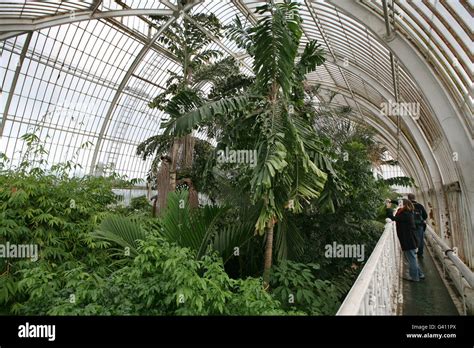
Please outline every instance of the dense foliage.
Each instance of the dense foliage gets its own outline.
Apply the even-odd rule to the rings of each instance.
[[[207,256],[199,261],[195,259],[189,249],[178,247],[154,236],[150,236],[140,243],[139,254],[126,266],[110,273],[89,272],[79,263],[70,269],[65,271],[31,268],[22,270],[23,279],[18,284],[20,292],[30,295],[28,300],[13,307],[14,312],[24,314],[74,315],[195,315],[226,314],[230,315],[285,314],[279,303],[263,290],[259,279],[233,280],[225,273],[221,260],[212,256]]]
[[[8,258],[2,259],[0,280],[0,301],[3,313],[30,314],[196,314],[284,314],[278,302],[263,290],[258,279],[231,279],[224,271],[222,259],[210,254],[197,259],[194,250],[171,244],[158,236],[163,233],[154,229],[156,225],[140,219],[141,223],[131,217],[115,223],[110,213],[125,214],[124,210],[114,204],[116,198],[111,189],[119,184],[115,178],[90,177],[78,178],[58,177],[54,175],[3,171],[0,176],[1,217],[0,222],[0,242],[14,244],[37,244],[39,249],[38,260]],[[140,230],[144,233],[129,238],[129,244],[124,243],[126,233],[130,234]],[[168,223],[164,221],[162,225],[165,229]]]
[[[252,27],[246,27],[237,18],[227,34],[254,59],[253,76],[242,75],[234,58],[222,58],[219,52],[207,48],[211,40],[186,18],[166,31],[160,41],[183,62],[182,74],[172,74],[165,91],[151,101],[150,106],[163,110],[170,116],[164,133],[145,140],[137,149],[142,158],[155,158],[150,174],[157,173],[161,160],[178,140],[199,128],[217,141],[216,148],[203,139],[193,142],[192,166],[179,168],[176,179],[189,178],[197,190],[207,195],[211,204],[192,207],[189,201],[190,190],[176,186],[167,196],[166,205],[158,217],[152,217],[149,200],[144,196],[133,199],[128,207],[120,206],[111,188],[130,187],[138,182],[112,173],[109,177],[71,176],[77,165],[72,160],[50,167],[43,158],[47,153],[35,133],[25,135],[26,150],[16,168],[0,153],[0,244],[37,244],[39,252],[37,261],[10,257],[0,259],[0,312],[14,314],[85,315],[331,315],[335,313],[381,234],[383,227],[378,214],[385,198],[391,196],[390,183],[412,183],[412,179],[402,178],[388,182],[374,176],[372,168],[381,164],[384,150],[375,140],[370,128],[349,122],[350,108],[337,109],[318,95],[318,88],[306,86],[305,75],[324,62],[324,56],[316,41],[307,42],[302,51],[298,50],[303,32],[297,4],[286,1],[277,4],[267,4],[257,9],[261,19]],[[217,163],[216,152],[227,148],[256,150],[256,166],[241,163]],[[330,258],[325,253],[325,246],[334,243],[364,245],[365,257]],[[190,17],[218,37],[223,29],[215,17],[197,14]],[[206,82],[211,86],[206,95],[200,89]],[[154,17],[158,25],[167,18]],[[320,104],[311,103],[316,96]]]

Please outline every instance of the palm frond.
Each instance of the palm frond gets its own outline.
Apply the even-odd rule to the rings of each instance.
[[[120,255],[124,255],[125,248],[130,251],[130,256],[134,257],[138,255],[138,240],[144,240],[146,236],[145,231],[141,228],[139,224],[125,217],[114,215],[106,217],[99,226],[98,230],[92,233],[93,237],[110,242],[121,247],[122,248],[115,248]]]
[[[163,154],[169,151],[174,139],[173,138],[163,134],[159,135],[155,135],[145,140],[137,146],[136,154],[142,157],[143,160],[146,160],[148,157],[153,156],[160,157],[160,154]]]
[[[256,12],[265,15],[258,23],[255,29],[255,33],[254,44],[255,48],[254,71],[256,75],[256,84],[265,94],[272,91],[275,87],[275,82],[280,87],[283,95],[288,96],[291,92],[294,64],[302,32],[300,24],[301,20],[298,10],[298,4],[294,3],[287,2],[274,5],[269,4],[259,7]]]
[[[252,28],[246,27],[243,25],[239,17],[235,16],[233,24],[226,27],[227,31],[227,36],[236,43],[239,48],[246,50],[249,55],[253,56],[254,52],[253,32]]]
[[[172,117],[177,117],[182,113],[186,111],[192,110],[202,105],[203,99],[198,91],[188,88],[182,88],[170,99],[164,110],[168,114]]]
[[[297,72],[299,76],[303,77],[307,74],[316,70],[316,67],[324,63],[325,59],[324,54],[316,40],[314,40],[307,43],[304,50],[299,62],[297,63],[296,68]]]
[[[395,185],[407,187],[411,187],[415,186],[415,183],[413,178],[404,176],[398,176],[396,177],[395,177],[384,179],[383,180],[386,184],[391,185]]]
[[[169,121],[164,124],[165,134],[171,134],[175,136],[181,136],[190,132],[193,128],[206,121],[218,115],[224,115],[243,110],[251,97],[244,95],[242,96],[232,97],[220,100],[201,106],[178,117],[170,119]]]
[[[234,256],[235,251],[243,248],[254,236],[255,227],[253,220],[247,220],[228,225],[224,228],[218,231],[213,239],[213,249],[219,253],[225,264]]]
[[[304,244],[305,240],[303,237],[301,232],[291,219],[287,216],[280,222],[282,223],[277,224],[275,238],[275,247],[274,252],[276,261],[280,262],[287,259],[294,259],[299,256],[303,254],[304,248]],[[286,212],[285,215],[288,215]]]
[[[161,219],[161,227],[159,234],[169,241],[183,247],[188,247],[196,252],[196,258],[200,259],[206,252],[216,231],[215,226],[219,218],[228,208],[213,206],[205,206],[201,209],[191,210],[188,201],[188,192],[185,190],[170,193],[168,199],[167,207]]]

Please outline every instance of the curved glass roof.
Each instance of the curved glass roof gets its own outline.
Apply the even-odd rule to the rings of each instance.
[[[0,108],[0,150],[16,163],[25,144],[19,137],[36,128],[41,139],[45,140],[50,165],[71,158],[77,153],[77,159],[84,169],[76,174],[91,172],[97,165],[110,168],[130,177],[144,177],[151,164],[135,155],[137,144],[160,131],[162,112],[148,107],[148,102],[160,92],[171,71],[179,71],[179,62],[155,41],[160,28],[148,19],[151,14],[172,14],[176,9],[177,1],[141,0],[90,0],[84,1],[4,1],[0,4],[0,77],[2,92]],[[320,85],[321,98],[331,93],[332,102],[338,105],[349,106],[354,110],[352,118],[374,125],[393,153],[397,147],[397,125],[407,144],[422,158],[416,134],[406,123],[380,114],[381,103],[395,99],[395,90],[399,101],[420,103],[420,113],[416,126],[428,145],[435,148],[443,139],[442,127],[434,116],[437,111],[427,100],[418,80],[403,64],[403,59],[389,49],[381,35],[370,30],[367,25],[339,8],[338,1],[300,1],[304,30],[303,43],[316,38],[326,52],[327,61],[308,77],[309,83]],[[455,1],[422,0],[418,1],[387,0],[387,17],[381,0],[362,0],[355,3],[389,24],[390,28],[410,44],[440,82],[452,103],[463,126],[472,136],[473,88],[472,1]],[[254,22],[259,19],[253,10],[264,2],[231,0],[220,1],[206,0],[198,2],[186,2],[193,12],[213,12],[224,24],[228,24],[238,15],[242,22]],[[212,47],[240,59],[242,69],[250,71],[252,60],[240,51],[229,39],[214,40]],[[81,149],[81,144],[91,144]]]

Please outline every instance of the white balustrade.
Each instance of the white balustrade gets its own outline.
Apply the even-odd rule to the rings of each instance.
[[[401,250],[396,233],[395,223],[388,219],[384,231],[368,260],[348,294],[343,302],[336,315],[396,315],[398,305],[402,296],[400,282],[401,269],[402,265]]]

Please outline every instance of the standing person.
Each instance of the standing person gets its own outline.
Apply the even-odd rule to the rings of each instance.
[[[406,199],[401,200],[402,204],[394,217],[391,207],[391,203],[388,199],[386,204],[387,210],[387,217],[396,222],[397,235],[402,249],[409,265],[409,277],[404,279],[411,281],[418,281],[425,278],[424,274],[420,268],[416,257],[417,241],[415,233],[416,233],[416,228],[414,218],[414,207],[410,200]]]
[[[414,206],[414,216],[416,228],[416,235],[418,243],[418,250],[417,254],[419,258],[423,258],[424,244],[424,233],[426,229],[426,221],[428,216],[426,211],[423,205],[419,203],[415,199],[415,195],[412,193],[408,193],[408,198]]]

